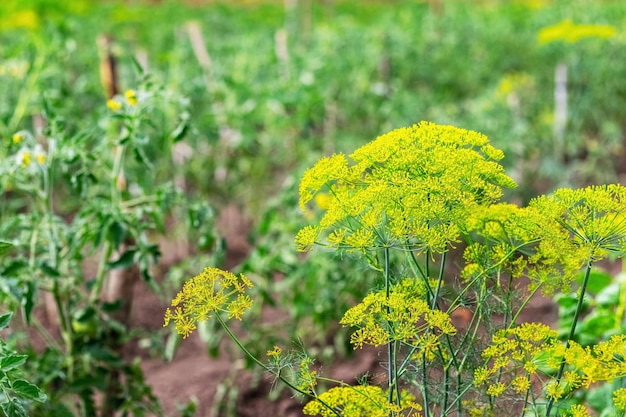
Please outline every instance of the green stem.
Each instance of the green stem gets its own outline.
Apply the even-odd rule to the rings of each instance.
[[[42,170],[43,210],[47,224],[49,236],[48,241],[48,254],[51,268],[57,270],[59,266],[59,236],[54,215],[54,211],[52,195],[52,184],[54,160],[55,160],[56,142],[53,138],[49,138],[48,143],[48,155],[46,163]],[[68,359],[68,378],[71,380],[73,376],[74,343],[70,318],[67,310],[67,303],[64,302],[59,284],[59,277],[52,277],[52,293],[61,328],[61,335],[66,347],[66,356]]]
[[[428,282],[428,277],[426,272],[421,268],[419,263],[413,251],[409,251],[410,256],[412,261],[410,264],[413,270],[413,273],[420,276],[423,280],[426,286],[428,293],[428,297],[433,297],[434,294]]]
[[[326,408],[334,413],[338,417],[342,416],[332,407],[315,395],[300,389],[293,384],[279,373],[274,371],[250,352],[241,342],[235,334],[231,330],[219,314],[214,314],[221,326],[231,339],[245,355],[267,372],[273,375],[279,379],[294,391],[321,403]]]
[[[107,239],[103,244],[102,252],[95,279],[94,283],[92,287],[89,299],[91,306],[99,300],[102,289],[104,283],[104,279],[107,269],[107,265],[110,258],[113,252],[113,248],[112,243]]]
[[[444,367],[444,382],[443,380],[444,396],[441,408],[442,410],[446,408],[447,406],[448,401],[449,397],[450,381],[450,371],[449,365]]]
[[[523,310],[537,292],[541,286],[541,283],[539,283],[526,298],[522,303],[518,310],[511,320],[511,321],[507,327],[508,330],[513,324],[514,326],[519,316]]]
[[[92,305],[99,300],[104,283],[105,276],[107,271],[107,265],[114,249],[111,240],[104,240],[100,261],[96,275],[95,281],[90,294],[89,300]],[[110,179],[110,191],[111,203],[113,207],[121,207],[120,196],[121,198],[117,185],[122,170],[125,153],[127,146],[125,144],[116,146],[115,156]]]
[[[530,394],[531,389],[529,387],[526,392],[524,401],[524,405],[521,411],[520,417],[524,417],[523,416],[526,411],[526,407],[528,403],[528,399]]]
[[[522,243],[516,247],[512,248],[503,258],[485,270],[472,279],[472,281],[461,290],[457,296],[450,305],[447,311],[449,313],[458,304],[461,299],[476,281],[484,276],[489,272],[503,264],[506,261],[516,252],[525,246],[533,244],[538,242],[538,240]]]
[[[431,305],[431,310],[438,308],[437,302],[441,286],[442,286],[443,279],[446,260],[447,251],[444,251],[441,258],[440,267],[437,284]]]
[[[47,345],[58,351],[62,351],[62,347],[59,344],[54,338],[48,331],[44,325],[43,326],[35,314],[32,318],[32,325],[38,332],[45,341]]]
[[[118,182],[122,169],[127,145],[123,144],[116,147],[115,153],[115,157],[113,166],[111,174],[111,198],[112,204],[116,207],[120,206],[120,194],[118,188]]]
[[[396,395],[396,401],[400,401],[398,376],[397,367],[397,347],[395,342],[390,340],[387,344],[388,370],[388,399],[389,403],[392,403],[394,398],[394,392]],[[391,279],[390,274],[390,249],[386,246],[384,249],[384,275],[385,281],[386,299],[388,300],[390,296]],[[393,323],[389,321],[388,324],[390,333],[393,333]],[[390,312],[390,308],[387,304],[386,310],[388,315]]]
[[[426,353],[425,349],[422,353],[421,363],[422,361],[422,391],[424,407],[424,417],[430,417],[429,406],[429,398],[427,384],[426,360]]]
[[[590,258],[587,263],[585,274],[581,288],[576,310],[566,343],[566,349],[569,348],[570,342],[574,337],[578,319],[582,308],[587,285],[589,279],[593,261]],[[566,366],[565,355],[561,361],[560,367],[556,377],[556,384],[559,384],[564,372],[565,364]],[[551,411],[555,401],[555,399],[551,397],[546,409],[546,417],[550,417]]]
[[[46,53],[39,51],[36,55],[35,60],[27,77],[23,88],[14,107],[14,111],[9,121],[6,126],[7,134],[16,130],[28,109],[28,106],[32,96],[37,92],[37,83],[46,62]],[[38,46],[44,46],[44,42],[37,41]]]

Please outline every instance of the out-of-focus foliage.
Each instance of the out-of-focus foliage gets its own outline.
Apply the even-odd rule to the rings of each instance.
[[[0,4],[2,37],[0,76],[7,90],[0,106],[0,134],[5,137],[25,123],[30,112],[20,109],[26,102],[36,109],[44,95],[73,115],[95,107],[101,96],[96,38],[105,32],[113,36],[119,71],[125,86],[133,82],[130,57],[144,58],[148,69],[170,87],[191,98],[189,143],[197,157],[189,164],[188,175],[195,186],[226,197],[236,195],[256,211],[272,187],[274,176],[308,158],[343,150],[392,128],[423,120],[460,125],[483,132],[508,155],[503,164],[513,168],[525,199],[536,188],[543,190],[559,184],[615,181],[624,168],[620,166],[626,93],[622,82],[626,69],[617,64],[626,39],[624,32],[625,7],[621,1],[524,1],[446,2],[436,11],[426,2],[316,2],[302,0],[291,10],[279,2],[214,3],[197,5],[171,1],[158,4],[118,2],[55,2],[41,0]],[[564,137],[556,141],[553,133],[555,68],[559,62],[567,66],[567,118]],[[198,23],[211,67],[202,67],[193,51],[187,23],[193,20]],[[587,31],[574,40],[552,36],[552,42],[543,42],[540,34],[554,27],[575,27]],[[597,36],[589,35],[595,26],[606,29]],[[37,85],[37,93],[28,87]]]

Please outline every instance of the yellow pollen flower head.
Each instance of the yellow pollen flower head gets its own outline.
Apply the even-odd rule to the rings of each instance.
[[[23,137],[22,134],[18,133],[15,133],[12,137],[12,141],[14,144],[18,144],[23,141]]]
[[[583,39],[593,37],[607,39],[614,37],[616,33],[615,27],[607,25],[581,24],[575,24],[569,18],[555,25],[543,28],[538,35],[539,44],[544,44],[561,40],[570,43],[576,43]]]
[[[112,111],[116,111],[122,108],[122,104],[119,102],[113,99],[111,99],[107,101],[107,107]]]
[[[16,163],[23,168],[26,168],[31,164],[32,160],[32,156],[30,151],[25,149],[22,149],[16,156]]]
[[[252,300],[245,290],[252,288],[252,283],[242,274],[236,276],[230,272],[221,270],[217,268],[205,268],[203,272],[185,283],[182,289],[172,301],[171,308],[166,309],[164,319],[164,327],[174,320],[177,332],[186,338],[196,329],[196,323],[205,321],[215,314],[226,313],[228,318],[234,318],[241,320],[242,315],[252,306]]]
[[[128,104],[131,106],[133,106],[137,105],[138,101],[137,95],[135,91],[135,90],[130,89],[125,92],[124,95]]]
[[[591,415],[589,411],[584,405],[576,404],[571,406],[569,410],[569,414],[567,414],[573,417],[591,417]]]
[[[391,131],[360,148],[350,155],[351,165],[345,155],[338,154],[322,159],[304,173],[300,185],[300,205],[304,211],[313,198],[326,211],[318,225],[299,236],[299,241],[311,242],[312,230],[316,230],[315,242],[320,237],[333,236],[332,243],[319,239],[319,244],[336,249],[367,251],[382,247],[400,247],[441,253],[466,230],[469,211],[496,202],[502,195],[502,187],[516,187],[514,181],[504,173],[504,168],[497,162],[503,158],[503,153],[489,144],[487,137],[479,133],[450,126],[441,126],[426,121],[412,126]]]
[[[329,417],[334,417],[338,414],[333,410],[339,408],[345,411],[340,415],[350,416],[386,417],[393,413],[394,415],[402,412],[403,410],[411,415],[413,410],[421,411],[421,406],[415,402],[415,398],[411,395],[403,391],[401,394],[400,405],[388,402],[388,394],[379,387],[368,385],[360,385],[358,386],[344,386],[334,387],[319,395],[319,401],[315,400],[311,401],[304,406],[303,413],[307,415]],[[322,402],[332,409],[327,408]]]
[[[626,411],[626,388],[620,388],[613,392],[613,402],[615,406],[616,409],[620,411]]]

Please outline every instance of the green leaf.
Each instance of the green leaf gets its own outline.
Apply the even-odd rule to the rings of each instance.
[[[29,417],[27,413],[22,404],[20,404],[16,399],[12,399],[6,402],[0,403],[0,406],[7,417]]]
[[[116,260],[108,263],[109,268],[113,269],[122,268],[127,268],[133,265],[134,263],[135,254],[137,253],[137,249],[130,249],[125,252]]]
[[[613,283],[606,287],[599,292],[596,297],[596,303],[600,306],[602,306],[610,309],[619,306],[620,302],[620,295],[621,289],[619,283]]]
[[[35,304],[37,284],[33,281],[28,282],[26,287],[26,291],[23,295],[22,302],[23,311],[27,324],[30,325],[31,314]]]
[[[26,361],[28,357],[27,355],[7,355],[0,360],[0,370],[6,372],[16,368],[23,365]]]
[[[61,276],[60,272],[56,269],[52,267],[45,262],[42,262],[39,266],[43,273],[50,277],[55,278],[57,278]]]
[[[597,411],[606,409],[611,408],[612,404],[612,398],[613,390],[610,384],[605,383],[601,385],[593,388],[589,390],[586,396],[586,400],[590,407]]]
[[[103,312],[112,313],[119,311],[121,307],[121,300],[118,299],[113,302],[102,302],[102,303],[101,307]]]
[[[135,147],[133,149],[133,153],[137,162],[141,164],[149,170],[147,171],[153,171],[153,166],[149,160],[145,153],[141,148]]]
[[[2,256],[10,250],[14,245],[8,242],[4,241],[0,241],[0,256]]]
[[[109,226],[107,234],[107,238],[113,242],[115,248],[119,248],[119,247],[125,239],[127,234],[127,230],[124,225],[120,221],[112,220]]]
[[[131,55],[131,62],[133,65],[133,67],[137,74],[140,75],[140,76],[145,74],[145,71],[143,67],[137,59],[137,58]]]
[[[588,336],[592,341],[596,341],[615,326],[615,315],[611,312],[604,310],[595,310],[583,320],[580,326],[580,336]]]
[[[171,333],[166,342],[163,354],[163,359],[167,362],[171,362],[179,346],[182,339],[180,335],[177,332],[174,326],[171,326]]]
[[[0,330],[4,329],[8,326],[13,314],[14,313],[10,312],[0,316]]]
[[[32,384],[24,380],[20,379],[12,382],[12,390],[17,394],[23,397],[39,402],[43,402],[47,401],[47,397],[45,393],[38,387],[36,385]]]
[[[170,137],[173,143],[179,142],[181,140],[185,137],[188,131],[189,126],[188,121],[187,119],[181,119],[177,127],[171,132]]]
[[[607,286],[611,284],[612,280],[612,276],[606,272],[600,271],[592,271],[590,274],[587,286],[587,291],[596,294]],[[576,278],[577,282],[582,285],[584,278],[584,274],[579,274]]]
[[[75,417],[75,415],[70,411],[68,407],[61,403],[51,403],[46,406],[51,408],[50,409],[48,416],[49,415],[56,417]]]

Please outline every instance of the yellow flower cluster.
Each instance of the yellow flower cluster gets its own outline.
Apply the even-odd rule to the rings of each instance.
[[[582,250],[582,255],[595,261],[602,259],[610,253],[622,256],[626,249],[626,187],[615,184],[595,186],[574,190],[565,188],[557,190],[552,197],[540,197],[531,202],[531,206],[544,213],[549,213],[551,217],[557,221],[562,228],[562,232],[557,234],[554,238],[572,241],[574,245]]]
[[[109,99],[107,102],[107,106],[110,110],[115,112],[116,111],[120,110],[122,107],[122,103],[113,99]]]
[[[137,105],[139,101],[137,93],[135,90],[129,89],[124,92],[124,99],[128,106],[132,107]],[[118,98],[115,98],[107,100],[107,106],[111,111],[116,112],[122,108],[123,104]]]
[[[571,43],[575,43],[585,38],[596,37],[606,39],[613,37],[616,33],[615,27],[607,25],[579,24],[574,24],[569,18],[557,24],[541,29],[538,36],[539,43],[544,44],[561,40]]]
[[[477,207],[490,205],[502,196],[501,187],[515,187],[514,181],[506,175],[498,162],[504,154],[489,144],[487,137],[479,133],[450,126],[442,126],[426,122],[392,131],[355,151],[350,157],[354,163],[350,165],[346,156],[339,154],[323,159],[304,173],[300,186],[300,204],[303,209],[321,191],[329,196],[324,202],[325,212],[319,224],[302,229],[295,239],[299,250],[306,251],[316,243],[335,249],[366,251],[382,247],[396,247],[443,252],[451,242],[458,240],[461,231],[465,230],[468,213]]]
[[[607,340],[592,346],[584,347],[570,340],[568,348],[559,343],[553,343],[544,350],[559,363],[564,356],[566,364],[570,365],[572,375],[565,379],[569,388],[587,387],[591,384],[597,381],[608,381],[626,376],[626,335],[616,335]]]
[[[519,277],[525,274],[528,263],[528,256],[533,246],[540,241],[537,231],[536,222],[533,218],[535,212],[507,203],[500,203],[478,209],[468,215],[468,229],[472,234],[473,238],[463,253],[466,263],[462,274],[463,278],[469,279],[477,275],[487,277],[491,275],[500,276],[502,271],[506,270],[514,277]]]
[[[391,287],[388,297],[385,290],[369,293],[362,302],[348,310],[339,322],[345,326],[353,326],[358,328],[351,336],[351,343],[357,348],[362,348],[364,344],[376,346],[383,345],[391,341],[401,341],[418,347],[420,353],[425,352],[428,358],[432,359],[439,344],[439,337],[444,334],[453,335],[456,331],[448,314],[438,310],[431,310],[424,300],[426,290],[424,282],[411,278],[407,278]]]
[[[618,388],[613,394],[613,402],[616,409],[623,412],[626,411],[626,388]]]
[[[569,410],[567,415],[573,417],[591,417],[591,415],[588,409],[583,405],[572,405]]]
[[[336,417],[338,412],[342,417],[386,417],[394,413],[404,412],[403,416],[420,416],[419,412],[421,407],[410,394],[404,393],[399,406],[388,402],[387,393],[377,386],[359,385],[361,386],[346,386],[334,387],[319,395],[319,399],[332,409],[330,409],[323,405],[320,401],[314,400],[306,404],[303,410],[304,415],[328,417]]]
[[[127,90],[124,94],[125,97],[127,102],[130,106],[134,106],[138,104],[138,99],[135,90],[130,89],[132,90]]]
[[[525,323],[516,327],[499,331],[492,337],[492,344],[482,352],[483,358],[489,361],[492,365],[477,368],[474,373],[474,385],[478,387],[487,384],[487,394],[495,397],[510,389],[518,393],[525,393],[530,387],[530,381],[531,375],[536,374],[545,344],[558,336],[558,332],[541,323]],[[507,386],[496,377],[509,377]],[[523,375],[514,375],[518,371],[522,371]]]
[[[305,355],[300,361],[297,379],[297,388],[302,392],[310,394],[315,394],[315,388],[317,384],[317,371],[310,369],[313,364],[313,359]]]
[[[204,321],[221,312],[227,313],[227,317],[241,320],[242,315],[252,306],[252,300],[249,295],[245,294],[246,290],[252,287],[252,283],[243,274],[236,276],[230,272],[221,270],[217,268],[205,268],[203,272],[185,283],[182,289],[172,301],[171,308],[166,309],[164,321],[164,327],[174,320],[177,332],[186,338],[196,329],[196,324]]]
[[[477,276],[500,276],[504,269],[514,277],[529,276],[532,285],[541,285],[544,293],[549,294],[559,289],[567,289],[569,284],[587,262],[600,260],[610,253],[621,258],[626,250],[626,187],[619,185],[603,185],[574,190],[570,189],[560,189],[550,196],[542,196],[532,200],[528,207],[522,208],[509,204],[495,204],[475,210],[468,217],[467,225],[474,238],[463,253],[466,263],[462,276],[467,279]]]
[[[493,337],[492,344],[483,351],[482,355],[491,365],[477,368],[474,374],[474,385],[478,387],[487,384],[487,395],[499,396],[507,389],[523,394],[531,388],[531,377],[536,376],[540,368],[544,371],[557,371],[563,359],[568,367],[560,381],[553,380],[545,386],[545,396],[557,400],[580,388],[589,388],[590,384],[599,381],[608,381],[626,376],[626,335],[618,335],[590,347],[583,347],[571,340],[568,347],[557,339],[558,332],[541,323],[525,323],[517,327],[497,332]],[[617,390],[613,402],[626,405],[626,389],[623,394]],[[503,386],[502,380],[505,376],[509,382]],[[584,416],[581,408],[575,415]]]
[[[45,165],[47,158],[46,152],[44,150],[41,145],[37,144],[33,147],[25,146],[20,149],[15,156],[15,161],[17,166],[24,169],[29,168],[33,163],[33,159],[40,166]],[[20,141],[23,139],[20,135]],[[14,138],[14,144],[15,142],[15,136]]]

